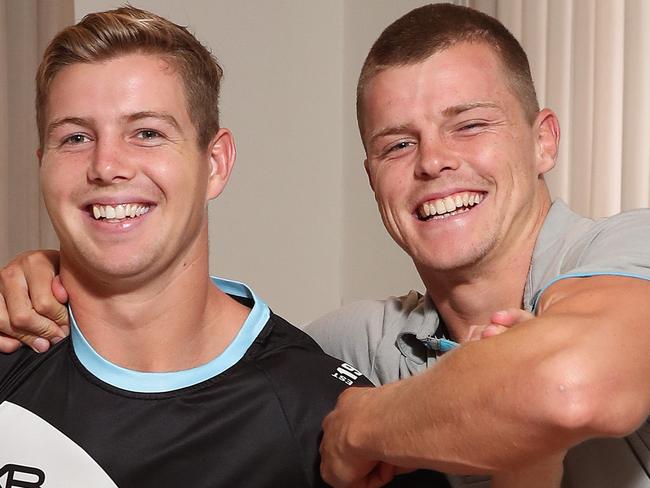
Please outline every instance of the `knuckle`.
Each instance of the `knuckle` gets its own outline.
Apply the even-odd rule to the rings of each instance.
[[[45,297],[41,296],[32,296],[32,306],[36,312],[40,315],[47,315],[45,316],[55,315],[57,311],[56,306],[51,300]]]
[[[32,317],[30,311],[23,309],[19,310],[15,310],[10,316],[10,320],[11,324],[15,327],[22,328],[28,327],[32,322]]]

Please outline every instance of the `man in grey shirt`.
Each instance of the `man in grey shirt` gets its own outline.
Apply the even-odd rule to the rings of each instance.
[[[387,27],[370,51],[360,77],[357,96],[359,125],[367,156],[365,166],[387,231],[414,261],[427,293],[355,304],[315,322],[308,330],[328,352],[358,365],[371,378],[386,385],[376,389],[350,389],[340,396],[336,410],[326,418],[322,451],[324,478],[335,486],[379,486],[399,470],[420,467],[465,474],[513,473],[526,466],[531,479],[520,486],[557,486],[561,460],[568,449],[563,482],[570,487],[650,487],[647,415],[650,411],[650,217],[647,211],[633,212],[596,222],[578,216],[560,202],[552,204],[543,175],[554,166],[559,142],[559,124],[553,111],[539,109],[526,55],[517,42],[498,21],[468,8],[435,4],[414,10]],[[38,309],[57,319],[58,309],[49,293],[52,253],[21,258],[5,270],[4,291],[8,303],[26,303],[23,283],[26,278]],[[44,319],[25,312],[18,316],[23,332],[0,320],[1,329],[37,347],[36,335],[49,339],[61,334]],[[446,353],[447,338],[463,344]],[[456,486],[475,480],[451,477]],[[512,481],[494,476],[493,486]]]

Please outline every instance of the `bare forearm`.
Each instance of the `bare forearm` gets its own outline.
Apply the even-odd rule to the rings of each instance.
[[[647,353],[650,347],[647,330],[648,310],[647,284],[634,283],[632,287],[622,287],[615,281],[614,286],[590,289],[582,283],[577,295],[573,290],[565,297],[560,292],[544,303],[542,316],[497,337],[465,345],[447,356],[433,368],[417,377],[380,388],[369,394],[362,409],[365,425],[357,435],[359,451],[366,449],[368,457],[403,466],[426,467],[452,472],[498,472],[529,464],[540,457],[564,450],[588,438],[598,436],[621,436],[632,430],[649,414],[650,400],[647,385],[650,369]],[[622,326],[630,342],[621,341]],[[589,283],[601,285],[597,280]]]

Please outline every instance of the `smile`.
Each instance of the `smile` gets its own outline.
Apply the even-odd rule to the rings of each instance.
[[[481,202],[483,198],[482,193],[472,192],[462,192],[439,199],[431,200],[420,205],[417,209],[417,215],[420,220],[425,221],[433,219],[440,219],[460,214],[468,211],[473,207]]]
[[[125,203],[127,204],[111,205],[103,205],[95,204],[91,205],[93,217],[97,220],[120,221],[126,219],[131,219],[136,218],[146,213],[150,210],[150,205],[139,203]]]

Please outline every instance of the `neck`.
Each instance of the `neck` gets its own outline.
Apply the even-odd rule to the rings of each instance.
[[[429,295],[434,303],[439,314],[454,340],[464,342],[472,325],[489,325],[491,315],[496,311],[512,308],[522,308],[525,285],[532,259],[535,244],[550,205],[548,203],[542,207],[526,230],[511,240],[506,252],[495,256],[487,256],[478,263],[460,269],[439,271],[416,265]]]
[[[148,278],[137,287],[131,278],[127,291],[118,291],[120,277],[113,280],[114,286],[107,288],[104,283],[94,283],[87,273],[80,274],[61,252],[61,278],[69,294],[70,302],[79,328],[95,351],[110,362],[132,370],[153,372],[176,371],[193,368],[209,361],[220,354],[234,338],[248,315],[249,309],[219,290],[210,280],[208,274],[207,239],[204,248],[188,254],[178,266],[171,265],[158,276]]]

